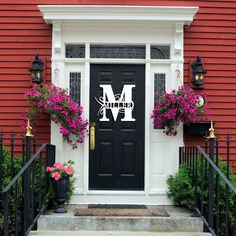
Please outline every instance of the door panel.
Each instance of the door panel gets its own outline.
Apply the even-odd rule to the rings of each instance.
[[[95,143],[95,150],[90,150],[89,161],[89,189],[94,190],[144,190],[144,125],[145,103],[145,65],[116,65],[111,64],[105,65],[96,64],[91,65],[90,80],[90,122],[96,122]],[[104,92],[104,85],[112,89],[111,96]],[[100,121],[104,115],[108,121]],[[122,121],[122,119],[128,120],[130,121]],[[115,114],[118,110],[119,114]]]

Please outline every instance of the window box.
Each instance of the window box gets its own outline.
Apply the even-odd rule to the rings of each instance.
[[[211,126],[211,122],[209,121],[198,121],[196,122],[191,122],[184,124],[184,132],[191,135],[200,135],[204,136],[207,132],[207,135]]]

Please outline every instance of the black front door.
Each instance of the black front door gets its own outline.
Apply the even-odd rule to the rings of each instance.
[[[89,190],[144,190],[144,126],[145,104],[145,65],[119,65],[108,64],[104,65],[98,64],[93,64],[90,70],[90,124],[95,123],[95,149],[89,151]]]

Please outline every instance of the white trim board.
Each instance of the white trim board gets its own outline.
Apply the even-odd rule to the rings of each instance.
[[[56,20],[107,20],[105,21],[115,20],[113,21],[119,20],[126,21],[124,20],[133,21],[182,21],[185,25],[189,25],[193,20],[194,16],[198,10],[198,7],[172,6],[127,6],[115,5],[111,6],[107,5],[39,5],[38,7],[43,14],[43,18],[45,19],[47,23],[51,23]]]

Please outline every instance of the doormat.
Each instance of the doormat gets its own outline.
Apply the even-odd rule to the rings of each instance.
[[[102,209],[100,208],[105,209],[147,209],[146,205],[129,205],[113,204],[89,204],[88,207],[89,209],[93,208],[92,209],[96,208],[97,209]]]
[[[95,208],[85,209],[78,208],[74,210],[74,215],[77,216],[101,216],[108,217],[106,216],[113,217],[111,216],[128,217],[132,216],[136,217],[138,216],[151,217],[149,216],[156,217],[167,217],[170,215],[163,209],[104,209],[106,208],[100,209]]]

